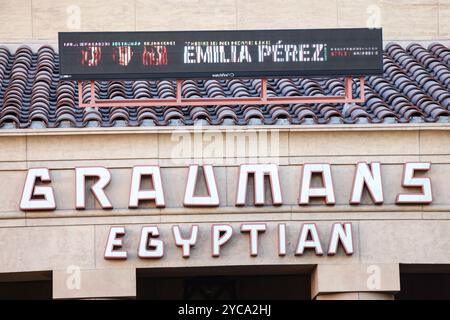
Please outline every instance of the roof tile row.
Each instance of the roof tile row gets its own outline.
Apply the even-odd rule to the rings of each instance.
[[[255,106],[251,105],[192,107],[134,107],[112,108],[78,108],[78,90],[75,82],[58,80],[59,57],[50,46],[43,46],[35,53],[28,47],[21,47],[11,54],[6,48],[0,48],[0,128],[74,127],[97,126],[108,127],[112,126],[191,125],[197,122],[213,125],[285,124],[372,123],[450,122],[450,49],[438,42],[425,48],[417,43],[404,48],[394,42],[386,46],[384,54],[384,76],[365,77],[366,102],[362,104],[303,104]],[[95,98],[126,99],[175,98],[175,82],[166,80],[156,81],[99,81],[95,83]],[[186,80],[183,84],[182,95],[189,98],[207,97],[211,98],[259,96],[261,83],[259,79],[234,79],[230,80]],[[268,96],[301,96],[342,95],[344,91],[343,79],[319,79],[296,78],[292,79],[268,79]],[[89,101],[90,89],[87,83],[83,88],[82,97]],[[353,90],[358,93],[360,82],[354,81]]]

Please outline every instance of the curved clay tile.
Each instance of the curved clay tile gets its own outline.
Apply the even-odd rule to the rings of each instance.
[[[226,95],[222,89],[223,88],[212,87],[214,88],[210,88],[206,90],[207,97],[212,98],[226,98]]]
[[[109,99],[116,100],[122,100],[126,99],[126,93],[124,91],[120,90],[114,90],[114,89],[110,91],[108,95],[109,97]]]
[[[163,117],[163,121],[161,121],[161,124],[166,125],[170,124],[174,119],[177,123],[181,123],[184,124],[185,122],[185,118],[183,114],[179,109],[173,108],[168,108],[164,113]]]
[[[163,115],[162,113],[163,118],[167,119],[167,117],[170,113],[171,116],[175,115],[179,115],[180,117],[184,117],[183,111],[178,107],[167,107],[167,108],[163,110]]]
[[[132,95],[134,99],[149,99],[152,97],[151,90],[149,83],[146,81],[135,81],[132,85]]]
[[[371,110],[373,113],[378,119],[382,120],[387,117],[394,118],[398,118],[398,116],[385,104],[381,102],[376,104],[371,108]]]
[[[349,108],[348,113],[348,114],[352,120],[356,120],[358,118],[366,118],[370,121],[372,118],[369,113],[360,106],[358,105],[354,105],[353,107]]]
[[[115,99],[119,97],[125,99],[126,97],[126,91],[123,83],[118,81],[115,81],[110,83],[107,89],[107,95],[109,99]]]
[[[448,97],[444,99],[443,104],[444,108],[447,108],[445,109],[450,110],[450,94]]]
[[[141,107],[139,108],[138,109],[137,120],[139,124],[143,124],[141,123],[145,120],[152,120],[155,122],[159,122],[159,119],[154,109],[149,107]]]
[[[271,105],[267,107],[267,112],[269,113],[270,119],[273,123],[274,122],[280,119],[285,119],[290,120],[291,118],[291,116],[288,110],[289,108],[285,106],[275,105]]]
[[[33,110],[38,108],[44,110],[46,110],[48,115],[49,108],[50,108],[49,104],[48,99],[39,99],[41,100],[31,101],[30,110]]]
[[[58,107],[55,113],[57,118],[63,115],[64,114],[69,114],[75,117],[76,115],[74,108],[70,106],[61,106],[59,107]]]
[[[11,77],[9,83],[9,88],[20,88],[24,91],[27,88],[28,84],[28,70],[14,70],[14,67],[11,72]]]
[[[438,101],[442,98],[441,94],[433,94],[429,91],[426,91],[424,86],[426,82],[431,82],[438,86],[445,92],[445,91],[441,84],[432,77],[433,73],[429,71],[415,59],[399,46],[396,46],[396,54],[391,54],[397,63],[404,68],[404,70],[394,64],[394,61],[390,59],[392,58],[386,57],[388,63],[390,63],[401,72],[401,76],[407,79],[411,79],[407,74],[407,72],[414,77],[414,81],[411,80],[411,84],[418,89],[421,87],[420,92],[423,89],[429,96]],[[420,91],[412,91],[410,87],[407,92],[403,88],[403,92],[407,94],[410,99],[413,99],[414,95]],[[418,45],[414,46],[417,52]],[[425,75],[419,78],[419,74]],[[388,76],[392,77],[392,74],[388,74]]]
[[[182,96],[186,98],[200,98],[202,95],[198,87],[195,83],[194,81],[185,81],[182,88]]]
[[[206,92],[207,96],[211,98],[225,98],[226,94],[223,87],[222,86],[219,81],[215,80],[207,80],[204,85]]]
[[[217,116],[217,124],[223,124],[225,120],[229,120],[236,124],[238,123],[238,117],[232,107],[226,106],[217,106],[215,113]]]
[[[31,100],[32,102],[41,100],[42,101],[45,103],[49,104],[50,87],[42,86],[35,86],[32,90],[31,96]]]
[[[433,43],[428,46],[428,50],[434,55],[449,66],[450,66],[450,49],[440,43]]]
[[[20,119],[21,115],[21,108],[20,104],[18,105],[4,104],[4,105],[0,112],[0,118],[2,118],[6,116],[11,115],[17,118],[18,119]]]
[[[10,75],[9,81],[5,89],[3,97],[3,102],[2,115],[12,114],[20,120],[21,118],[26,116],[27,110],[23,104],[27,101],[28,97],[26,92],[28,85],[28,78],[30,73],[30,69],[32,65],[32,53],[30,49],[26,47],[21,47],[16,52],[12,60]]]
[[[68,82],[60,82],[56,90],[56,107],[59,108],[63,106],[68,106],[72,108],[75,108],[76,104],[75,103],[76,99],[75,97],[76,95],[75,86]]]
[[[31,57],[33,53],[31,48],[30,47],[26,45],[22,45],[16,49],[15,55],[17,56],[26,55]]]
[[[4,102],[5,104],[9,102],[11,102],[12,103],[15,99],[19,105],[20,106],[21,101],[22,103],[22,98],[25,88],[18,86],[13,85],[15,84],[10,84],[10,85],[7,89],[4,96],[5,100]]]
[[[157,85],[156,83],[157,89],[157,96],[160,98],[175,98],[176,96],[174,83],[173,83],[170,81],[164,80],[160,80],[162,81],[157,81]]]
[[[90,87],[90,83],[86,83],[86,82],[82,84],[82,98],[83,102],[89,102],[91,99]],[[95,97],[97,100],[99,97],[99,85],[96,83],[94,87],[94,91]],[[78,96],[78,92],[77,91],[77,94]],[[78,91],[78,87],[77,90]]]
[[[220,82],[219,80],[211,79],[210,80],[206,80],[204,83],[204,87],[207,92],[211,90],[216,90],[221,91],[224,95],[224,91],[223,86]]]
[[[6,47],[4,46],[0,46],[0,56],[3,55],[5,55],[10,56],[11,54],[10,50]]]
[[[83,110],[83,115],[82,119],[83,125],[85,125],[89,122],[91,121],[95,121],[99,123],[99,124],[102,123],[102,117],[100,111],[93,108],[86,108],[84,109]]]
[[[282,79],[278,82],[277,86],[279,93],[283,96],[300,96],[301,94],[300,90],[298,88],[292,80],[288,79]]]
[[[145,106],[147,107],[138,107],[136,111],[137,111],[137,116],[139,117],[141,114],[146,113],[148,112],[152,114],[156,117],[158,116],[157,108],[155,107],[151,107]]]
[[[375,112],[374,110],[375,117],[384,123],[387,119],[391,119],[391,121],[398,121],[398,116],[389,109],[390,108],[384,107],[386,108],[381,107],[379,108],[377,108]]]
[[[326,121],[327,121],[332,117],[338,117],[342,119],[344,119],[343,115],[341,113],[335,106],[328,104],[319,104],[316,108],[317,110]]]
[[[325,88],[333,95],[343,95],[345,92],[345,86],[343,82],[336,79],[330,79],[325,82]]]
[[[51,53],[53,56],[55,53],[55,52],[52,46],[48,45],[42,45],[38,50],[37,52],[39,56],[39,54],[47,53]]]
[[[75,102],[73,98],[67,95],[59,95],[57,99],[56,107],[58,111],[61,107],[63,107],[67,106],[73,109],[75,108]]]
[[[392,84],[388,80],[384,79],[380,80],[381,79],[371,79],[369,78],[368,82],[371,87],[390,105],[391,105],[396,112],[399,112],[399,109],[406,105],[412,108],[418,109],[414,106],[413,106],[406,96],[402,93]],[[409,84],[409,79],[408,82]]]
[[[251,120],[249,119],[255,118],[261,120],[263,123],[264,121],[264,116],[259,107],[255,106],[248,105],[243,107],[243,117],[246,123],[247,123]]]
[[[7,115],[2,115],[0,119],[0,127],[4,127],[6,123],[12,123],[14,127],[19,128],[21,124],[20,122],[20,118],[19,117],[12,114],[5,114]]]
[[[74,83],[67,81],[60,81],[57,86],[56,91],[57,94],[61,94],[65,93],[72,94],[72,95],[76,92]]]
[[[252,95],[247,88],[242,86],[243,87],[238,87],[237,89],[233,91],[232,95],[234,96],[232,97],[251,97]]]
[[[305,105],[296,105],[292,107],[292,111],[293,111],[297,119],[301,122],[305,120],[307,118],[312,118],[316,124],[318,121],[316,114],[311,109],[311,108]]]
[[[189,111],[191,118],[194,121],[202,119],[202,120],[206,120],[210,123],[211,122],[211,118],[208,111],[207,111],[205,107],[197,106],[190,108]]]
[[[408,121],[413,117],[418,117],[423,118],[424,116],[424,114],[415,108],[407,107],[405,107],[401,112],[403,118]]]
[[[46,109],[42,107],[35,107],[30,113],[29,120],[32,121],[43,121],[48,128],[49,121],[48,117],[48,113]]]
[[[232,79],[228,84],[228,96],[239,97],[250,97],[251,93],[248,87],[247,88],[241,79]]]
[[[45,70],[41,71],[38,71],[35,77],[35,83],[40,82],[44,82],[48,84],[49,86],[52,85],[52,81],[53,79],[52,74],[48,72]]]
[[[378,119],[382,120],[387,117],[398,118],[398,117],[384,101],[375,93],[370,89],[368,89],[368,95],[369,97],[366,101],[366,105],[369,109]]]
[[[76,127],[77,126],[77,122],[75,116],[71,113],[60,113],[56,118],[55,125],[56,127],[60,127],[62,123],[67,122],[65,123],[70,123],[72,127]]]
[[[432,119],[436,119],[441,116],[448,116],[450,115],[449,111],[443,108],[438,104],[431,100],[429,100],[421,102],[421,108],[425,113],[430,115]]]
[[[20,106],[13,105],[9,104],[5,104],[0,112],[0,118],[7,115],[13,115],[20,119],[21,117],[21,110]]]
[[[109,117],[110,124],[115,125],[117,121],[124,121],[128,123],[130,121],[128,111],[124,108],[113,108],[110,113],[110,119]]]

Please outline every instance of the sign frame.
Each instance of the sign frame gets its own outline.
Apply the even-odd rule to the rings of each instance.
[[[156,80],[195,79],[220,79],[274,77],[324,77],[382,75],[382,29],[354,28],[344,28],[342,29],[313,29],[309,30],[295,29],[241,30],[217,30],[183,31],[123,32],[60,32],[58,36],[60,57],[60,80]],[[133,66],[128,65],[123,68],[112,65],[118,72],[69,72],[71,67],[74,71],[73,60],[68,68],[67,50],[78,50],[79,46],[69,48],[63,44],[72,44],[66,40],[83,36],[86,39],[121,37],[129,36],[142,37],[147,34],[157,37],[168,37],[169,41],[174,38],[189,39],[195,39],[203,36],[209,39],[217,34],[217,39],[225,36],[233,39],[252,35],[257,39],[264,39],[278,35],[288,38],[297,34],[304,34],[308,36],[308,41],[304,41],[305,46],[313,46],[314,34],[319,34],[328,39],[339,34],[349,35],[350,45],[363,41],[362,36],[370,33],[377,41],[377,55],[367,57],[351,56],[355,64],[348,62],[341,62],[347,57],[333,56],[334,68],[329,68],[332,64],[329,60],[325,61],[269,62],[252,62],[247,63],[243,60],[239,63],[226,64],[222,63],[197,63],[190,66],[178,63],[172,71],[161,72],[168,69],[171,60],[180,58],[178,50],[176,56],[167,54],[170,59],[167,66],[154,66],[153,70],[160,69],[151,73],[139,72],[131,72],[129,68],[137,68],[141,71],[145,68],[139,65]],[[353,49],[349,47],[339,51],[332,51],[337,54],[355,54],[364,50],[354,52],[346,49]],[[331,48],[324,43],[326,58],[328,60],[328,52],[336,48]],[[372,66],[368,67],[361,61],[365,60],[371,60]],[[298,67],[288,69],[287,64]],[[186,54],[186,39],[183,47]],[[314,56],[317,60],[321,59],[318,54]],[[326,40],[335,44],[337,40]],[[317,44],[324,38],[316,40]],[[302,54],[303,59],[311,59],[306,57]],[[258,59],[262,58],[259,51]],[[215,41],[207,40],[210,44]],[[249,46],[249,50],[256,49]],[[113,42],[117,45],[122,42]],[[345,47],[345,42],[340,44]],[[93,66],[98,69],[98,64]],[[110,45],[108,48],[116,48]],[[303,42],[300,37],[299,43]],[[130,57],[127,62],[134,58]]]

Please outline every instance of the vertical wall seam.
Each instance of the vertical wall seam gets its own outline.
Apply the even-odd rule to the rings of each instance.
[[[96,252],[96,225],[91,226],[93,227],[93,247],[94,263],[94,269],[97,269]]]
[[[418,139],[419,157],[419,161],[422,161],[422,157],[421,140],[421,133],[422,131],[420,127],[419,126],[418,133]],[[424,205],[422,205],[420,206],[421,214],[421,219],[424,220]]]
[[[235,0],[235,29],[238,29],[238,0]]]
[[[340,26],[339,21],[339,0],[336,0],[335,4],[336,2],[336,27],[339,27]]]
[[[439,39],[440,35],[440,13],[441,5],[440,0],[438,0],[437,5],[438,6],[437,11],[437,36]]]
[[[25,135],[25,162],[26,168],[28,171],[29,167],[28,144],[28,135]],[[29,213],[25,212],[25,226],[28,227],[28,214]],[[19,204],[21,200],[19,198]],[[20,207],[19,210],[20,212]],[[21,195],[22,197],[22,194]]]
[[[357,220],[358,232],[358,261],[361,265],[362,262],[361,243],[361,220]]]
[[[34,39],[34,31],[33,14],[33,0],[30,0],[30,14],[31,30],[31,39]]]

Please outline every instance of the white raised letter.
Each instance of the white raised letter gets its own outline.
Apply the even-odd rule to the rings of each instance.
[[[331,172],[331,168],[329,164],[305,164],[303,167],[303,171],[301,185],[301,190],[299,202],[300,205],[308,205],[310,197],[321,197],[325,198],[327,204],[335,204],[335,198],[332,179]],[[319,188],[310,188],[313,173],[319,173],[322,175],[323,187]]]
[[[305,248],[314,248],[317,255],[323,255],[323,250],[320,241],[316,225],[314,224],[303,224],[296,251],[295,255],[303,255]],[[309,235],[312,237],[308,240]]]
[[[148,227],[143,227],[141,232],[141,236],[139,245],[138,254],[139,257],[145,259],[159,258],[163,257],[164,253],[163,243],[162,240],[156,239],[154,238],[159,237],[159,229],[155,226]]]
[[[189,167],[188,178],[185,192],[184,203],[185,206],[219,206],[219,198],[215,179],[213,167],[210,165],[203,165],[203,171],[208,191],[208,196],[194,196],[195,192],[198,175],[199,165],[192,165]]]
[[[404,166],[403,179],[402,183],[403,187],[409,188],[410,187],[421,188],[422,193],[418,194],[400,194],[397,196],[396,203],[399,204],[405,203],[428,204],[432,202],[432,195],[431,182],[430,178],[414,178],[415,171],[428,171],[432,165],[429,163],[419,162],[417,163],[406,163]]]
[[[191,229],[191,233],[189,239],[182,238],[180,228],[178,225],[173,225],[172,229],[174,236],[175,242],[177,246],[182,248],[183,257],[185,258],[189,258],[190,256],[190,247],[196,246],[195,245],[197,241],[198,231],[198,227],[197,225],[193,225]]]
[[[133,168],[129,204],[129,208],[137,208],[138,206],[139,200],[155,200],[156,206],[159,207],[165,207],[164,192],[163,192],[160,169],[159,166],[137,166]],[[141,180],[142,176],[151,176],[153,186],[153,190],[141,190],[140,188]]]
[[[282,223],[278,225],[278,252],[279,256],[285,256],[286,254],[286,224],[284,223]]]
[[[334,255],[336,254],[339,243],[342,243],[344,249],[347,255],[350,255],[354,253],[352,233],[352,223],[335,223],[332,228],[328,250],[328,255]]]
[[[52,186],[36,186],[36,181],[38,177],[41,182],[51,182],[49,170],[46,168],[32,168],[28,170],[28,171],[25,183],[22,194],[20,205],[20,209],[25,211],[28,210],[53,210],[56,208],[54,195]],[[42,199],[32,199],[33,196],[39,196],[44,198]]]
[[[232,227],[229,225],[213,225],[212,228],[212,256],[215,257],[219,257],[220,255],[220,247],[223,245],[231,238],[233,231]]]
[[[264,205],[265,198],[264,193],[264,176],[268,175],[269,177],[272,195],[273,205],[282,205],[282,199],[281,190],[277,166],[274,164],[254,164],[252,165],[241,165],[240,168],[237,195],[236,205],[245,205],[247,187],[248,175],[252,173],[254,174],[254,191],[255,205]]]
[[[357,163],[350,203],[353,204],[360,204],[364,186],[366,186],[372,199],[376,204],[380,204],[384,202],[383,196],[383,192],[381,174],[381,167],[380,163],[376,162],[370,164],[370,169],[368,164],[363,162]]]
[[[265,232],[266,230],[266,225],[264,224],[244,224],[242,225],[241,226],[241,232],[249,232],[250,234],[250,255],[253,256],[257,256],[258,254],[258,236],[259,232]]]
[[[112,205],[109,200],[104,191],[104,188],[108,185],[111,180],[111,175],[109,170],[103,167],[83,167],[75,169],[76,173],[76,209],[85,209],[85,183],[86,177],[99,177],[98,181],[90,188],[95,197],[103,209],[111,209]]]
[[[125,228],[123,227],[111,227],[105,251],[104,258],[107,259],[127,259],[127,251],[119,251],[115,249],[120,249],[123,245],[123,240],[118,236],[124,236],[125,234]]]

